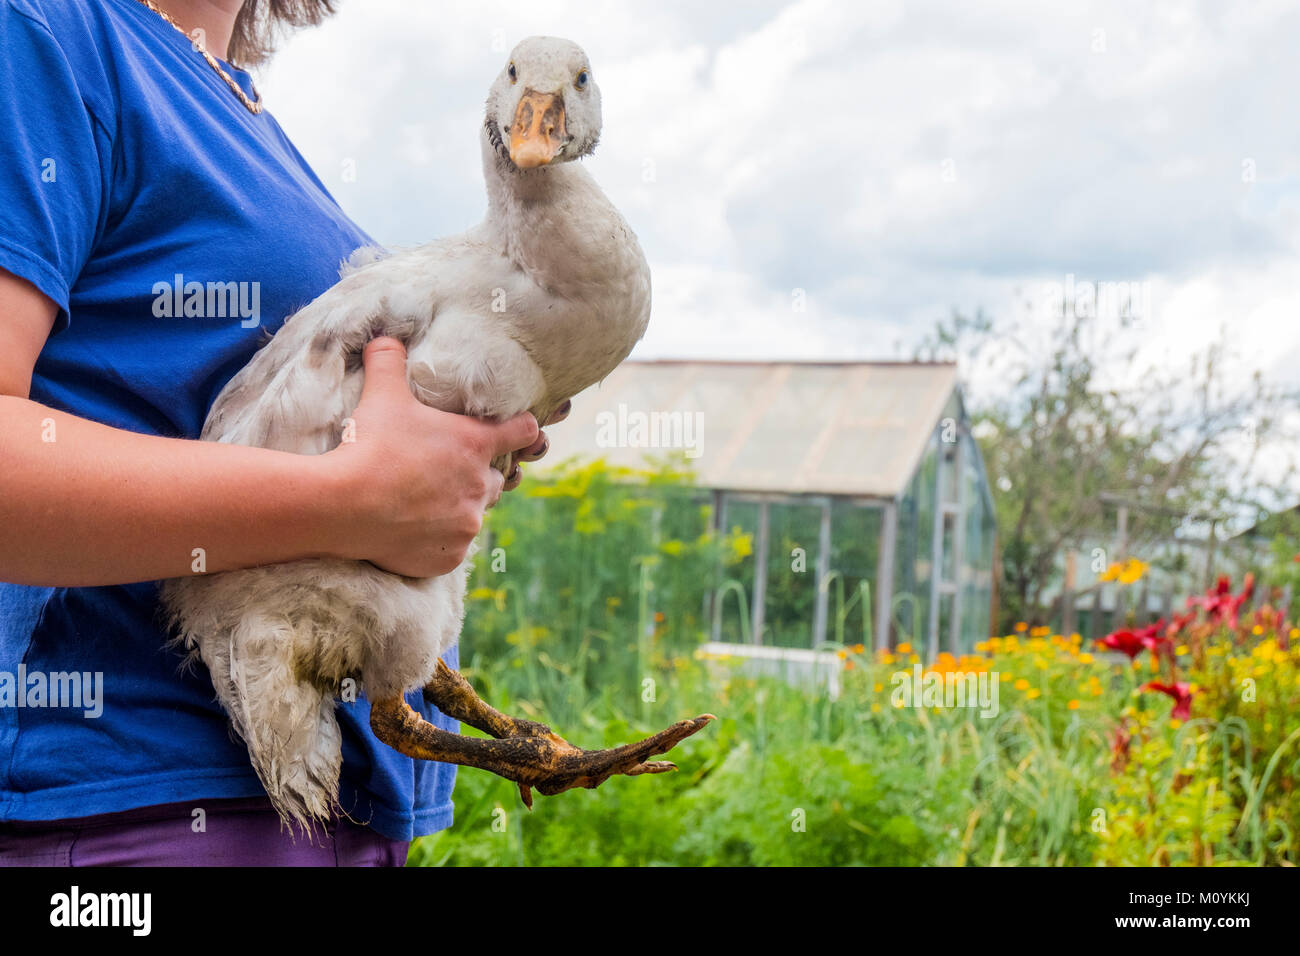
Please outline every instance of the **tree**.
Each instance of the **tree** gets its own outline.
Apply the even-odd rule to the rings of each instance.
[[[993,489],[1001,559],[999,591],[1001,625],[1046,618],[1041,596],[1059,575],[1059,556],[1113,530],[1114,508],[1104,496],[1117,494],[1160,510],[1134,510],[1129,514],[1128,538],[1135,552],[1179,532],[1206,532],[1214,518],[1236,519],[1276,505],[1295,472],[1292,463],[1281,480],[1261,478],[1256,468],[1262,449],[1277,450],[1287,431],[1285,416],[1297,397],[1264,381],[1258,371],[1239,381],[1231,375],[1226,335],[1206,346],[1181,367],[1156,365],[1142,359],[1141,324],[1121,315],[1117,321],[1097,319],[1095,311],[1064,303],[1055,317],[998,324],[982,313],[942,320],[916,352],[917,359],[956,359],[965,373],[991,361],[998,365],[1005,388],[967,397]]]

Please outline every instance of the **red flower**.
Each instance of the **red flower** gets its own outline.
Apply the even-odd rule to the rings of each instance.
[[[1166,627],[1166,622],[1163,618],[1153,624],[1134,633],[1143,646],[1151,650],[1156,657],[1163,655],[1173,659],[1173,641]]]
[[[1169,626],[1167,633],[1168,637],[1171,639],[1181,633],[1184,628],[1195,621],[1196,615],[1196,611],[1191,611],[1182,615],[1174,615],[1172,622]]]
[[[1171,697],[1174,703],[1170,716],[1175,719],[1186,720],[1191,716],[1191,701],[1192,695],[1189,684],[1182,682],[1167,684],[1156,682],[1148,682],[1140,688],[1140,692],[1159,692]]]
[[[1146,647],[1141,637],[1129,630],[1122,630],[1111,633],[1097,642],[1108,649],[1125,653],[1131,660]]]
[[[1200,607],[1205,610],[1210,623],[1217,624],[1225,622],[1233,629],[1238,628],[1240,608],[1253,596],[1254,586],[1254,573],[1249,573],[1244,577],[1242,594],[1236,596],[1232,596],[1230,580],[1226,575],[1220,576],[1213,590],[1200,597],[1189,597],[1187,603],[1188,608]]]

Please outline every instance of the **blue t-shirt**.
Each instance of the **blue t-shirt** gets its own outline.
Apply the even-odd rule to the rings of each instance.
[[[253,116],[180,32],[137,0],[0,0],[0,267],[30,281],[59,306],[59,317],[34,369],[32,400],[118,428],[170,437],[197,438],[215,396],[285,318],[337,282],[339,263],[370,239],[348,219],[268,112]],[[0,584],[0,820],[47,820],[103,814],[159,804],[264,794],[242,744],[232,733],[204,668],[184,672],[157,619],[157,583],[126,586],[55,588]],[[369,707],[365,701],[338,704],[345,758],[339,801],[348,815],[392,839],[410,839],[451,825],[454,765],[413,761],[376,741],[368,727]],[[54,707],[53,681],[82,673],[88,693],[102,673],[98,706]],[[407,700],[440,727],[459,730],[415,691]],[[250,76],[223,64],[251,98]]]

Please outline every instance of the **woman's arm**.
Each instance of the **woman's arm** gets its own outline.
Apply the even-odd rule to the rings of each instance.
[[[194,574],[195,550],[201,548],[205,571],[214,572],[320,555],[364,559],[396,573],[422,577],[446,573],[459,564],[481,523],[483,511],[502,493],[503,478],[488,462],[497,455],[539,445],[537,422],[526,413],[499,425],[429,409],[411,395],[405,379],[405,351],[395,339],[378,339],[365,350],[365,389],[354,416],[357,439],[321,456],[306,456],[264,449],[136,434],[65,414],[29,400],[32,369],[54,321],[58,308],[31,284],[0,269],[0,580],[24,584],[71,587],[126,583]]]

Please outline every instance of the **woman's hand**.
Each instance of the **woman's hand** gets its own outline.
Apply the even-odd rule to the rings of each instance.
[[[539,431],[537,440],[527,449],[521,452],[518,458],[518,462],[534,462],[541,459],[549,449],[549,440],[545,433]],[[567,418],[571,409],[571,400],[566,400],[544,424],[549,425],[561,422]],[[504,486],[505,491],[515,490],[522,480],[522,470],[517,462],[511,473],[506,479]]]
[[[405,348],[395,339],[384,337],[372,341],[364,352],[365,376],[362,396],[354,414],[355,438],[319,458],[329,470],[341,509],[342,556],[367,560],[386,570],[416,578],[447,574],[461,563],[482,522],[484,510],[494,504],[507,485],[501,473],[489,465],[494,458],[522,450],[521,460],[534,460],[546,452],[546,443],[533,416],[526,412],[499,424],[437,410],[419,403],[407,385]]]

